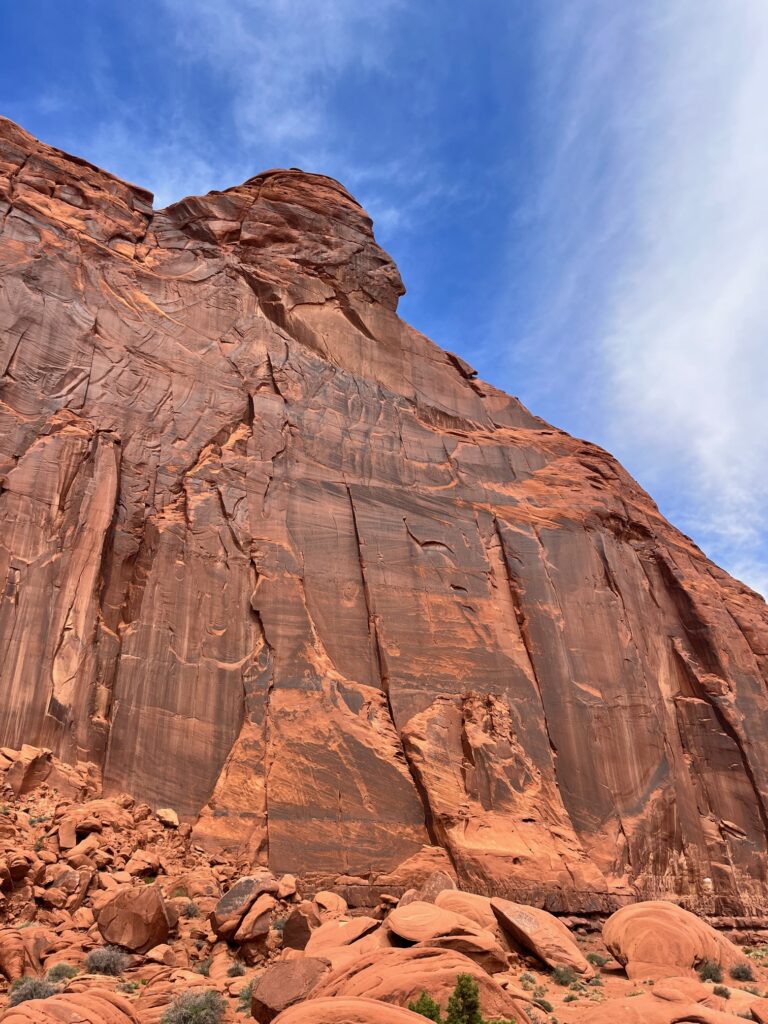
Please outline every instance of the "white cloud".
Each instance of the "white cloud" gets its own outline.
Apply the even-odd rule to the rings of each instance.
[[[330,125],[329,98],[338,77],[350,69],[386,70],[387,38],[393,12],[400,7],[401,0],[379,0],[371,5],[350,0],[163,0],[177,24],[176,43],[191,61],[205,63],[229,83],[238,130],[245,140],[256,136],[269,143],[296,143],[321,138]]]
[[[580,355],[595,362],[592,379],[604,420],[603,438],[660,499],[670,517],[738,575],[755,586],[765,587],[768,570],[768,192],[768,133],[765,128],[768,87],[768,5],[762,0],[657,0],[639,5],[590,0],[551,22],[542,59],[547,68],[542,90],[553,116],[549,129],[558,138],[540,196],[546,212],[549,255],[563,272],[539,326],[539,337],[562,333],[570,318],[583,318],[585,305],[593,308],[593,347]]]

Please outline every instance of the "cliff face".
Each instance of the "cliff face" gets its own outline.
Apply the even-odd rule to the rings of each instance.
[[[9,121],[0,122],[0,743],[47,745],[64,759],[92,762],[107,794],[123,790],[195,820],[199,841],[247,850],[249,859],[314,877],[385,872],[429,843],[445,847],[465,887],[572,909],[607,907],[614,896],[678,894],[721,913],[753,908],[768,897],[768,615],[764,601],[711,564],[607,453],[543,423],[398,318],[399,272],[374,239],[368,216],[338,182],[293,170],[266,172],[241,186],[152,211],[150,194],[35,140]]]

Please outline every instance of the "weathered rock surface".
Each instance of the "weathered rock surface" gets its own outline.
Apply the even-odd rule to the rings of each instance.
[[[595,972],[582,953],[567,927],[552,915],[540,909],[516,904],[506,900],[494,898],[491,902],[491,908],[501,928],[519,948],[532,954],[551,967],[566,967],[586,977],[591,977]]]
[[[633,998],[611,999],[578,1015],[576,1024],[652,1024],[736,1024],[745,1018],[729,1011],[729,1000],[715,995],[703,985],[683,979],[674,978],[667,982],[658,984],[649,992]]]
[[[55,995],[47,999],[30,1000],[8,1009],[0,1017],[3,1024],[62,1024],[62,1022],[88,1022],[88,1024],[140,1024],[140,1020],[130,1003],[125,999],[110,991],[95,988],[83,993],[63,994]]]
[[[612,954],[624,967],[629,978],[661,978],[675,976],[691,971],[707,960],[726,968],[749,963],[740,949],[704,921],[683,909],[668,902],[650,901],[624,907],[609,918],[603,928],[603,940]]]
[[[281,1012],[296,1003],[305,1001],[329,968],[328,961],[315,957],[307,957],[299,960],[277,963],[268,968],[253,987],[251,999],[251,1015],[261,1024],[269,1024]]]
[[[528,1018],[522,1005],[511,996],[472,960],[453,950],[417,946],[404,949],[381,949],[360,957],[351,963],[323,977],[315,990],[316,997],[368,997],[405,1007],[418,998],[422,991],[427,991],[444,1010],[460,973],[470,974],[478,984],[482,1012],[486,1018],[497,1019],[517,1018],[518,1024],[527,1024]]]
[[[155,885],[123,886],[99,908],[96,917],[97,928],[106,943],[123,947],[129,950],[142,952],[166,942],[170,929],[169,917],[160,889]]]
[[[90,778],[108,794],[128,791],[155,808],[173,808],[209,848],[241,850],[248,861],[316,880],[386,873],[430,843],[448,850],[462,887],[557,909],[612,909],[614,896],[676,894],[707,911],[734,914],[765,905],[768,804],[768,615],[764,601],[708,562],[607,453],[547,425],[396,317],[402,285],[393,261],[376,245],[367,214],[336,181],[294,170],[266,172],[237,187],[153,211],[149,193],[49,147],[3,119],[0,130],[0,744],[45,747],[71,764],[91,762]]]
[[[406,1009],[366,998],[324,998],[309,1000],[286,1010],[275,1019],[276,1024],[423,1024],[424,1018]]]

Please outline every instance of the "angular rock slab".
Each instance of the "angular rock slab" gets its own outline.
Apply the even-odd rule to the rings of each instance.
[[[586,977],[592,977],[596,973],[582,953],[567,927],[551,914],[536,908],[525,906],[494,897],[491,901],[491,908],[501,927],[518,945],[551,967],[567,967]]]

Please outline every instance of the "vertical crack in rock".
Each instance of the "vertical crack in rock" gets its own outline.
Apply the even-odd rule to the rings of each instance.
[[[351,511],[369,626],[369,635],[373,641],[376,656],[380,682],[393,730],[398,738],[404,763],[408,770],[423,810],[425,827],[432,846],[442,846],[451,857],[450,851],[439,840],[436,832],[433,815],[427,789],[417,769],[410,759],[404,740],[397,725],[391,701],[389,673],[379,634],[377,617],[373,607],[373,602],[367,577],[365,558],[363,550],[364,541],[361,536],[351,488],[345,484]]]

